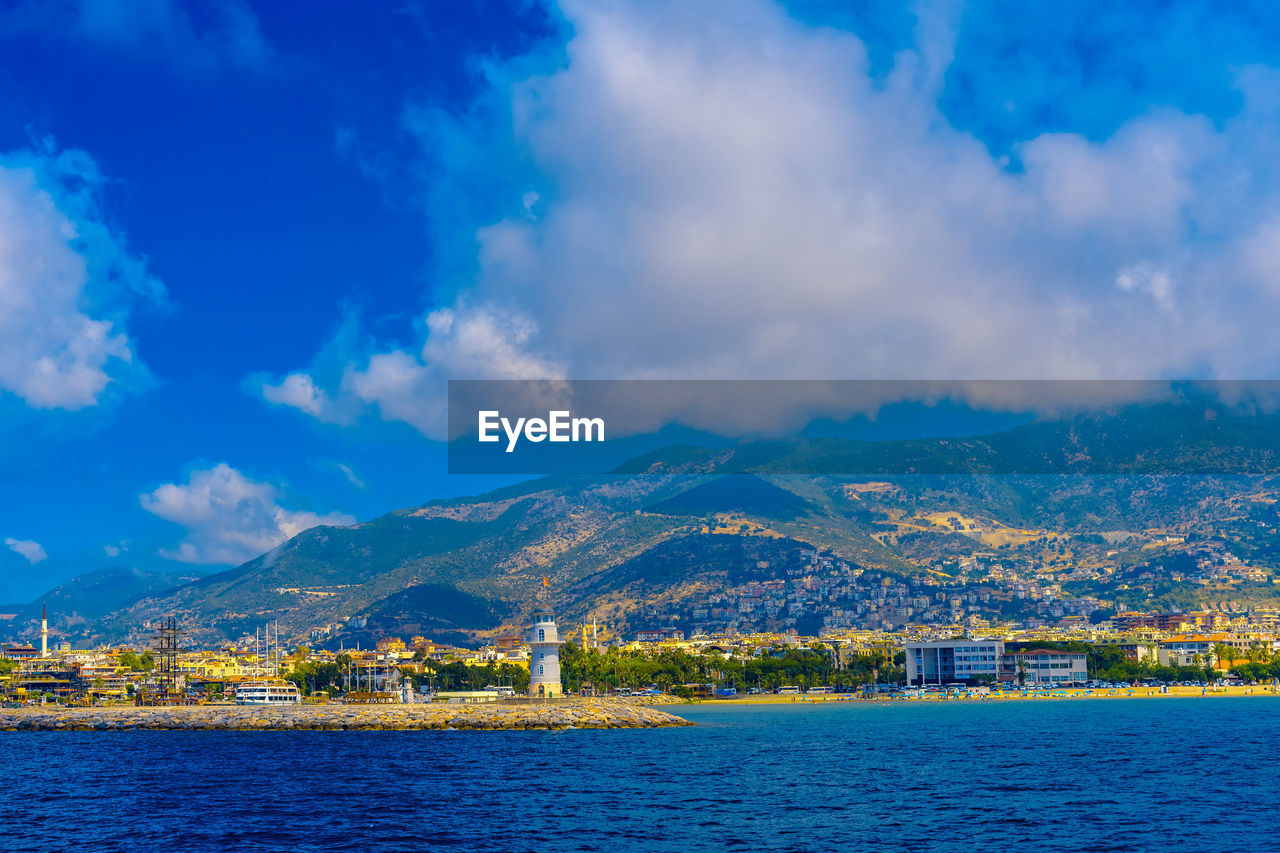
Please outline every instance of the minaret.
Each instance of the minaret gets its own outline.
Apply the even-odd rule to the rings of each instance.
[[[533,621],[528,640],[530,648],[530,683],[528,695],[532,698],[554,698],[562,695],[562,690],[559,657],[559,647],[564,643],[559,638],[556,624],[550,610],[543,605],[539,605],[533,612]]]
[[[47,613],[47,606],[42,603],[41,632],[41,658],[48,657],[48,636]]]

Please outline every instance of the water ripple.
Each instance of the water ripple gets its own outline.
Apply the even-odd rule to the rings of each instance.
[[[838,849],[969,850],[994,846],[1051,851],[1137,851],[1151,848],[1217,850],[1228,837],[1235,852],[1277,850],[1271,817],[1280,803],[1280,766],[1273,745],[1280,740],[1280,703],[1262,698],[1215,702],[1191,699],[1129,702],[973,704],[694,707],[686,711],[699,727],[674,730],[532,732],[237,732],[19,733],[0,735],[0,759],[9,771],[0,798],[5,850],[79,849],[122,850],[470,851],[805,851]]]

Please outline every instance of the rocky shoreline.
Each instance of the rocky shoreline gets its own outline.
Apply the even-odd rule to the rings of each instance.
[[[692,725],[689,721],[652,708],[615,702],[584,700],[552,703],[455,705],[441,704],[395,705],[313,705],[276,707],[214,705],[175,707],[144,707],[122,706],[87,708],[44,707],[0,709],[0,731],[128,731],[132,730],[235,731],[352,730],[519,730],[649,728]]]

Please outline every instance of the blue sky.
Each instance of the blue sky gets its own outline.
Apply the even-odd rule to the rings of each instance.
[[[1279,115],[1280,20],[1266,4],[1061,3],[932,4],[836,3],[427,3],[363,8],[321,3],[305,16],[285,4],[72,1],[0,5],[0,483],[0,600],[24,600],[68,576],[113,564],[205,572],[245,559],[316,521],[348,522],[445,495],[477,492],[498,482],[446,476],[438,436],[444,379],[487,377],[1273,377],[1280,352],[1268,321],[1280,295],[1280,193],[1273,163]]]

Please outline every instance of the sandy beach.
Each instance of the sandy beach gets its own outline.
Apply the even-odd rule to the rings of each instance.
[[[881,694],[865,698],[859,694],[782,695],[769,694],[696,700],[700,704],[732,705],[817,704],[852,702],[898,703],[903,702],[954,702],[1094,700],[1098,699],[1191,697],[1216,698],[1251,696],[1280,696],[1280,687],[1260,686],[1196,687],[1170,686],[1165,693],[1154,687],[1131,687],[1110,689],[1050,688],[1034,691],[993,691],[984,694],[972,693],[958,693],[954,695],[928,694],[920,696],[890,695]]]

